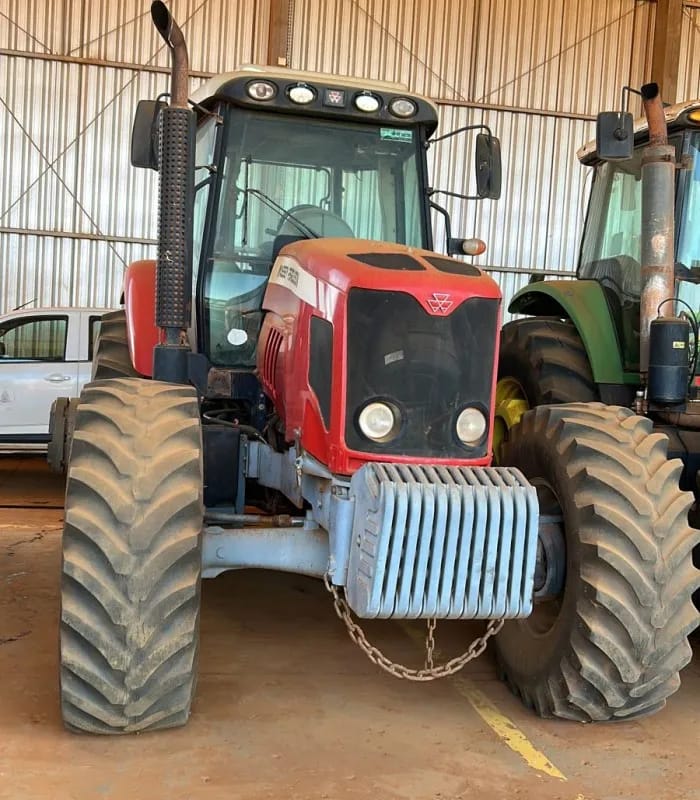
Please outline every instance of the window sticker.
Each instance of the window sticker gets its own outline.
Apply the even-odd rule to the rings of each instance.
[[[409,129],[385,128],[380,128],[380,138],[384,140],[413,141],[413,131]]]

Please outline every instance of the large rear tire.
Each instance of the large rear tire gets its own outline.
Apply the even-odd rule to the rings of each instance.
[[[103,315],[100,322],[100,327],[95,344],[92,365],[92,381],[110,378],[127,377],[138,377],[139,373],[133,367],[128,346],[126,314],[123,308]]]
[[[667,459],[667,438],[652,431],[652,422],[625,409],[596,403],[541,407],[525,413],[503,449],[503,464],[518,467],[537,488],[540,496],[555,502],[563,521],[566,569],[564,592],[557,599],[537,602],[530,618],[507,622],[496,640],[497,656],[505,679],[525,703],[543,717],[559,717],[582,721],[626,719],[657,711],[680,685],[679,670],[692,658],[687,635],[698,625],[699,618],[690,598],[700,579],[690,553],[700,539],[700,532],[689,527],[686,519],[693,495],[677,488],[683,463]]]
[[[189,387],[133,378],[104,380],[85,386],[78,406],[66,491],[61,593],[60,668],[62,714],[65,724],[72,729],[94,733],[125,733],[183,725],[188,719],[196,681],[201,575],[201,533],[203,524],[201,427],[196,393]]]

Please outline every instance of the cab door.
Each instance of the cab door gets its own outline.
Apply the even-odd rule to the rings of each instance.
[[[55,398],[76,396],[78,392],[78,326],[69,326],[69,314],[53,313],[38,313],[3,322],[0,332],[0,441],[42,442],[48,439],[50,409]]]

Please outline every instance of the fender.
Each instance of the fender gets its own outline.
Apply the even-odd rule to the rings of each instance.
[[[570,319],[581,337],[589,359],[595,384],[621,384],[638,382],[639,374],[625,373],[621,358],[621,348],[603,291],[598,282],[593,280],[551,280],[529,284],[514,295],[508,307],[509,312],[538,316],[553,316]]]
[[[156,260],[142,260],[131,263],[127,268],[124,281],[124,300],[126,313],[128,346],[134,368],[141,374],[147,377],[153,377],[153,352],[160,339],[160,329],[155,325]]]

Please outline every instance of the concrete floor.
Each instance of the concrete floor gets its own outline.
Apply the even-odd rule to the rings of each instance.
[[[614,798],[680,800],[700,797],[697,754],[700,741],[700,640],[695,639],[696,656],[683,675],[683,686],[660,715],[637,722],[590,726],[540,720],[519,705],[497,678],[490,652],[468,666],[460,677],[428,685],[406,684],[378,671],[349,640],[320,582],[272,573],[232,572],[204,584],[200,678],[193,716],[184,729],[124,738],[85,737],[66,732],[60,724],[57,689],[57,632],[63,483],[47,471],[41,458],[0,456],[0,798],[131,798],[225,798],[393,798],[401,799],[516,798],[595,800]],[[423,626],[384,622],[367,625],[368,634],[395,659],[419,665]],[[438,647],[452,656],[484,628],[476,624],[438,624]]]

